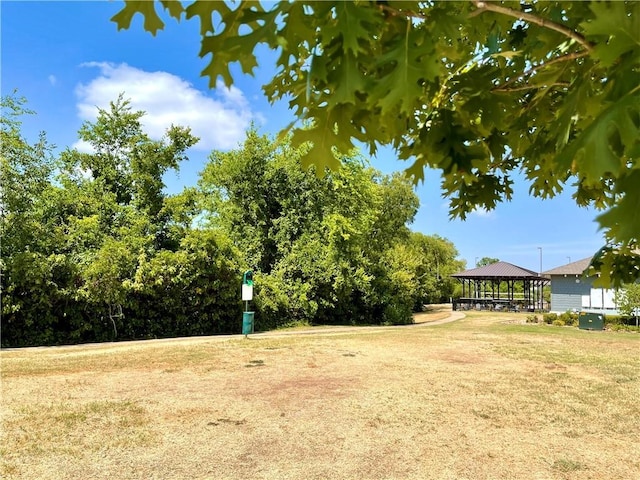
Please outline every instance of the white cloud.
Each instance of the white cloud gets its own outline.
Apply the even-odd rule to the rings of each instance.
[[[95,120],[99,108],[108,108],[110,101],[116,100],[120,93],[124,93],[124,99],[130,99],[133,110],[142,110],[147,112],[141,121],[147,134],[156,139],[160,139],[171,124],[190,127],[193,134],[201,139],[194,148],[207,151],[214,149],[227,149],[235,147],[243,139],[252,119],[260,119],[253,113],[242,91],[233,86],[229,89],[219,82],[216,89],[216,98],[212,98],[197,90],[188,82],[175,75],[163,71],[147,72],[125,64],[114,64],[103,62],[90,62],[82,66],[99,68],[100,75],[86,84],[79,84],[76,89],[78,113],[82,120]]]
[[[79,151],[79,152],[86,153],[94,153],[95,149],[87,142],[83,140],[78,140],[72,144],[72,148]]]
[[[57,82],[57,78],[52,74],[51,73],[48,77],[48,80],[52,86],[55,86]]]
[[[476,207],[471,211],[469,215],[473,215],[482,218],[495,218],[495,211],[493,210],[488,210],[484,208],[478,208]]]

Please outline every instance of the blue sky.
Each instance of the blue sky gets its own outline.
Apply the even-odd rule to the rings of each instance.
[[[105,107],[122,91],[131,100],[134,109],[147,111],[144,121],[147,132],[156,139],[172,123],[191,127],[201,141],[190,153],[188,161],[183,163],[179,175],[167,178],[168,190],[174,192],[195,183],[211,149],[225,150],[239,145],[247,128],[254,123],[262,133],[275,134],[294,119],[285,102],[270,106],[260,90],[273,70],[273,55],[264,49],[260,56],[261,63],[254,77],[237,75],[233,88],[208,89],[208,78],[199,76],[207,61],[198,57],[199,45],[197,21],[178,23],[167,18],[165,30],[153,37],[142,29],[141,16],[135,17],[130,30],[118,32],[110,18],[121,9],[123,2],[63,2],[1,1],[1,92],[6,95],[17,89],[37,115],[24,120],[23,133],[34,141],[39,131],[45,131],[49,140],[61,149],[73,146],[84,149],[77,139],[77,131],[83,121],[96,119],[96,106]],[[413,230],[442,236],[452,241],[470,268],[478,257],[495,257],[535,271],[539,271],[541,246],[543,271],[592,255],[604,242],[595,222],[597,211],[577,207],[571,197],[571,189],[554,199],[545,201],[528,196],[528,185],[521,179],[516,179],[514,199],[489,212],[479,211],[472,214],[465,221],[449,219],[446,200],[441,195],[438,172],[428,170],[424,183],[417,187],[421,207],[412,226]],[[390,149],[382,149],[372,164],[387,174],[405,167]]]

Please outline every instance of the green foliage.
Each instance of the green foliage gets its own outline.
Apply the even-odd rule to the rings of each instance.
[[[573,326],[577,326],[578,324],[578,313],[567,311],[569,312],[564,312],[558,316],[558,321],[562,322],[563,325]]]
[[[238,332],[240,327],[241,309],[238,292],[239,288],[238,274],[240,267],[237,262],[239,254],[231,242],[217,231],[190,231],[183,239],[177,251],[162,250],[153,255],[140,258],[138,266],[127,287],[130,295],[136,302],[130,302],[131,315],[138,321],[125,324],[125,333],[130,337],[154,337],[200,335],[220,333]]]
[[[417,280],[415,284],[417,289],[414,309],[419,312],[424,304],[449,302],[460,284],[450,276],[464,269],[464,262],[457,259],[458,251],[450,241],[437,235],[430,236],[414,232],[410,236],[409,247],[414,260],[418,263],[415,274]]]
[[[551,324],[556,320],[558,319],[558,315],[554,313],[544,313],[543,316],[543,322],[547,324]]]
[[[51,154],[52,146],[47,142],[45,134],[41,134],[37,143],[31,145],[21,134],[21,117],[35,113],[26,108],[26,102],[24,98],[13,95],[2,98],[1,105],[0,128],[0,177],[2,184],[0,191],[0,233],[2,240],[3,258],[9,258],[14,254],[24,251],[29,243],[33,241],[34,233],[41,234],[39,222],[43,206],[40,199],[51,192],[50,180],[58,164]]]
[[[623,315],[605,315],[605,328],[612,331],[640,332],[640,328],[638,324],[638,317],[629,316]]]
[[[78,279],[78,269],[73,260],[63,253],[56,251],[55,245],[65,237],[51,225],[51,214],[56,212],[49,204],[56,196],[56,189],[51,182],[57,165],[45,136],[41,135],[37,143],[31,145],[21,134],[21,116],[34,113],[26,109],[26,99],[13,95],[2,98],[1,147],[0,231],[2,254],[0,258],[2,302],[2,345],[31,345],[57,343],[61,341],[59,331],[69,325],[75,330],[82,330],[83,322],[74,310],[75,301],[69,287]]]
[[[634,244],[632,243],[627,245],[621,244],[608,245],[601,248],[593,257],[589,268],[587,274],[591,276],[596,275],[600,275],[594,282],[594,286],[607,287],[613,284],[619,288],[626,283],[632,283],[640,280],[640,257],[637,246],[633,248]]]
[[[307,146],[295,148],[286,139],[275,142],[250,130],[242,148],[227,153],[213,152],[196,188],[189,188],[176,195],[166,195],[162,178],[166,170],[178,168],[188,148],[197,141],[186,128],[172,126],[162,140],[151,140],[141,129],[142,112],[134,112],[121,96],[80,129],[79,136],[93,148],[91,154],[68,149],[54,159],[44,137],[32,146],[21,136],[19,118],[25,112],[24,101],[11,96],[2,103],[8,114],[3,115],[2,189],[2,346],[20,346],[240,332],[242,304],[239,293],[241,271],[254,270],[256,329],[263,330],[294,324],[331,323],[354,324],[399,324],[412,322],[412,311],[425,303],[446,300],[456,286],[448,276],[462,267],[453,244],[440,237],[411,233],[408,227],[419,205],[410,181],[402,175],[383,176],[355,154],[341,158],[342,168],[321,176],[300,167]]]
[[[538,323],[539,321],[538,316],[536,315],[531,314],[526,316],[526,323]],[[549,323],[551,322],[546,322],[545,320],[545,323]],[[544,315],[543,316],[544,318]]]
[[[152,337],[204,334],[238,331],[241,311],[237,293],[237,273],[240,269],[238,250],[221,232],[192,230],[192,223],[197,213],[195,190],[189,189],[171,197],[164,193],[163,175],[169,168],[177,168],[187,149],[197,141],[184,127],[171,127],[161,141],[150,140],[142,131],[140,121],[144,112],[132,112],[128,102],[121,97],[99,113],[96,122],[83,125],[78,135],[93,147],[92,154],[66,149],[59,159],[54,159],[44,137],[32,146],[20,134],[20,116],[29,113],[24,107],[24,100],[14,96],[3,99],[2,134],[2,211],[0,226],[2,232],[2,346],[37,345]]]
[[[86,326],[81,314],[77,310],[78,304],[74,300],[67,287],[72,282],[78,278],[77,270],[64,255],[45,255],[34,252],[24,252],[3,259],[7,265],[3,268],[2,337],[2,345],[23,346],[64,343],[66,334],[70,330],[75,332],[76,338],[82,339]]]
[[[626,323],[620,323],[616,324],[607,324],[606,328],[612,331],[619,332],[617,331],[630,332],[640,332],[640,328],[636,325],[630,325]]]
[[[255,270],[256,324],[262,330],[292,323],[408,323],[415,304],[423,304],[428,292],[436,298],[448,295],[452,288],[448,275],[458,269],[455,248],[447,240],[411,234],[406,224],[411,221],[418,207],[417,198],[408,180],[399,175],[382,176],[356,155],[342,158],[343,168],[320,177],[299,167],[306,147],[295,148],[285,141],[277,143],[250,130],[242,148],[228,152],[213,152],[199,182],[208,226],[222,229],[245,256],[248,266]]]
[[[476,267],[481,267],[496,263],[500,261],[498,258],[487,257],[483,257],[478,261],[476,263]]]
[[[640,315],[640,283],[633,283],[625,285],[620,289],[616,291],[615,300],[619,310],[624,315],[630,317],[635,317],[637,327]]]
[[[422,180],[426,166],[441,170],[444,195],[449,198],[451,215],[463,218],[476,207],[492,209],[500,200],[512,198],[512,172],[522,171],[530,182],[530,193],[536,196],[552,197],[571,184],[577,204],[607,210],[597,218],[607,238],[607,247],[593,267],[602,273],[601,282],[634,282],[640,275],[638,255],[633,253],[640,237],[639,203],[640,91],[637,80],[640,63],[640,2],[421,2],[282,2],[262,4],[243,0],[235,4],[197,0],[185,7],[180,1],[159,1],[173,18],[199,19],[202,41],[199,55],[210,59],[203,72],[213,87],[220,76],[228,87],[234,81],[231,64],[238,62],[243,73],[251,73],[258,64],[257,47],[263,44],[279,53],[271,81],[263,87],[269,101],[287,98],[298,119],[292,131],[292,147],[308,145],[302,164],[314,164],[320,174],[336,166],[361,141],[373,154],[380,145],[392,145],[400,159],[414,161],[408,171],[415,181]],[[120,28],[128,28],[135,13],[144,15],[144,28],[154,34],[164,26],[154,3],[130,1],[112,19]],[[636,258],[624,268],[616,268],[617,258]]]
[[[284,323],[277,328],[282,329],[305,329],[310,328],[313,326],[311,324],[305,321],[291,321],[293,322]]]
[[[620,315],[605,315],[605,322],[606,326],[620,325],[625,323],[625,317],[624,317]]]

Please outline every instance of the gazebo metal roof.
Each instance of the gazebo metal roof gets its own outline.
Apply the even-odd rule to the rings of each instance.
[[[536,272],[503,261],[499,261],[485,266],[467,270],[453,275],[452,277],[462,279],[485,280],[526,280],[546,280],[546,278],[541,276]]]

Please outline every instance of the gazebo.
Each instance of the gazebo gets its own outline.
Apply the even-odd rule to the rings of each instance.
[[[544,305],[542,293],[545,286],[550,280],[533,271],[505,262],[498,262],[452,275],[462,283],[462,296],[453,300],[453,310],[483,309],[519,311],[525,311],[544,310]],[[515,286],[520,283],[522,284],[522,292],[516,292]],[[500,288],[506,284],[506,292]]]

